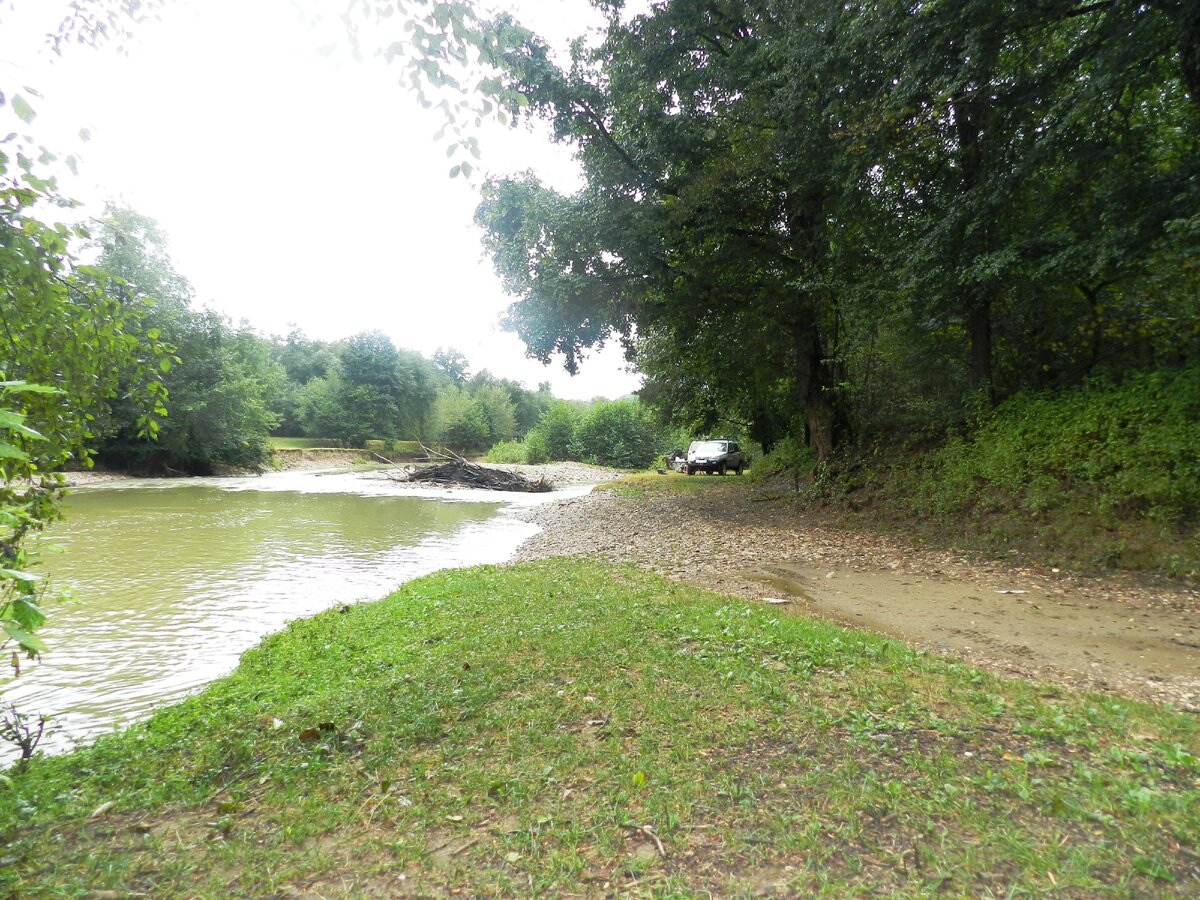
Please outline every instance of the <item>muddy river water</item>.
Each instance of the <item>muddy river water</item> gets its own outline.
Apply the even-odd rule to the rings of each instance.
[[[74,594],[73,602],[51,604],[43,636],[51,648],[40,663],[27,665],[18,679],[0,676],[1,699],[31,714],[51,713],[55,731],[42,747],[61,750],[82,739],[140,717],[232,670],[241,653],[289,621],[341,604],[379,598],[404,581],[447,567],[505,561],[538,527],[512,517],[516,504],[536,504],[549,495],[499,495],[496,502],[480,502],[480,495],[435,490],[418,496],[382,478],[350,473],[295,472],[248,478],[142,480],[78,489],[68,499],[65,520],[53,526],[45,541],[44,571]]]

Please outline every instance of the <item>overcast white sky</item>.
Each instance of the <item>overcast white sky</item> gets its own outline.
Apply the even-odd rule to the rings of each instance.
[[[448,176],[447,147],[432,138],[443,122],[397,83],[398,69],[318,54],[316,48],[332,40],[300,22],[289,0],[171,0],[158,22],[142,26],[126,54],[79,45],[54,58],[42,39],[67,5],[59,0],[0,0],[0,89],[38,88],[36,135],[53,150],[81,155],[80,177],[65,188],[98,212],[108,198],[157,219],[169,236],[174,267],[194,284],[198,300],[266,334],[283,334],[293,322],[312,337],[333,340],[367,329],[381,329],[398,345],[426,353],[451,345],[465,354],[473,367],[529,383],[550,380],[556,396],[582,399],[626,394],[639,386],[614,345],[588,360],[577,378],[527,359],[519,339],[498,329],[497,318],[509,302],[482,251],[472,217],[477,200],[473,186]],[[553,147],[544,135],[495,126],[481,131],[484,170],[502,174],[529,168],[560,188],[573,188],[579,175],[566,149]],[[507,4],[522,22],[555,39],[566,39],[594,22],[586,0],[525,0]],[[75,136],[84,125],[93,137],[82,145]]]

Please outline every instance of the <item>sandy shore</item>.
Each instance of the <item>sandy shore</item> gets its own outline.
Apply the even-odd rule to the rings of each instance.
[[[79,487],[111,483],[129,480],[133,477],[125,474],[101,471],[83,471],[79,472],[65,472],[65,479],[67,487]]]
[[[392,479],[396,469],[404,466],[389,467],[382,464],[364,466],[362,452],[350,450],[323,450],[317,451],[290,452],[284,459],[279,471],[360,471],[364,478]],[[598,483],[619,478],[623,473],[618,470],[573,462],[557,462],[541,465],[498,465],[494,467],[520,474],[535,481],[543,477],[557,489]],[[95,471],[67,472],[66,479],[68,487],[78,487],[132,480],[138,477],[120,473]]]
[[[782,610],[870,630],[998,672],[1069,687],[1102,690],[1200,712],[1200,593],[1177,587],[1151,587],[1126,576],[1083,578],[1049,569],[1016,569],[951,551],[932,551],[875,534],[838,528],[809,514],[790,499],[774,499],[739,482],[696,493],[649,492],[637,497],[602,491],[525,510],[521,514],[544,529],[518,550],[518,561],[566,554],[597,557],[638,565],[698,586],[757,601],[776,600]]]

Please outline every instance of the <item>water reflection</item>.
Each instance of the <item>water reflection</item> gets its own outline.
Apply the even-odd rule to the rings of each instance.
[[[47,554],[45,570],[59,583],[70,585],[79,600],[54,607],[44,635],[53,650],[6,689],[4,696],[29,713],[52,712],[59,732],[52,745],[60,749],[78,739],[146,714],[152,707],[174,699],[233,669],[240,654],[288,621],[338,604],[380,597],[404,581],[445,567],[504,561],[537,528],[511,517],[499,502],[471,502],[444,491],[439,499],[399,495],[391,483],[349,475],[323,476],[303,472],[261,478],[141,481],[79,490],[69,498],[66,521],[57,524],[47,538],[62,551]]]

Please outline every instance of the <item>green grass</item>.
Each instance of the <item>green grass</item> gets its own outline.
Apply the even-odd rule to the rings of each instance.
[[[406,441],[398,440],[392,442],[390,452],[394,458],[419,458],[425,456],[425,452],[420,441]]]
[[[609,491],[621,496],[638,496],[665,492],[692,493],[723,489],[733,490],[738,486],[747,487],[751,482],[744,476],[728,475],[723,477],[714,475],[697,475],[691,476],[669,471],[661,475],[652,470],[648,472],[632,473],[616,480],[598,485],[597,490]]]
[[[268,437],[267,442],[268,448],[272,450],[319,449],[339,448],[340,442],[325,438]]]
[[[518,441],[502,441],[492,446],[483,456],[483,462],[495,464],[522,464],[526,462],[526,454],[524,442]]]
[[[630,569],[558,559],[539,564],[448,572],[420,579],[379,603],[353,606],[295,623],[245,655],[236,673],[145,723],[66,757],[38,759],[0,792],[0,888],[15,894],[78,896],[98,890],[161,896],[489,895],[642,893],[661,896],[752,895],[763,890],[798,895],[1095,896],[1194,895],[1200,888],[1200,767],[1196,719],[1136,704],[1000,680],[881,639],[710,595]]]
[[[1046,562],[1088,569],[1115,567],[1150,571],[1176,579],[1200,581],[1200,366],[1185,369],[1135,374],[1119,385],[1096,382],[1072,391],[1018,395],[993,411],[969,439],[955,438],[935,450],[911,456],[880,476],[882,497],[889,507],[908,513],[915,520],[963,533],[989,549],[1018,550]]]

